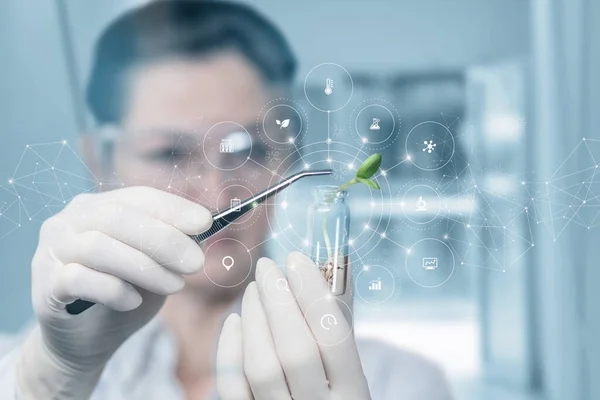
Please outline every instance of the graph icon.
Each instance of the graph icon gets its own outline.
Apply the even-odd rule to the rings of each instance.
[[[422,267],[426,270],[434,270],[438,268],[438,258],[434,257],[423,257],[422,260]]]
[[[382,289],[382,283],[380,278],[375,279],[377,280],[373,280],[369,282],[369,285],[368,290],[371,291],[381,291]]]

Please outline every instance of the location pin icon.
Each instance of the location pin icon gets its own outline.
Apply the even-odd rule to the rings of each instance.
[[[228,271],[232,268],[235,262],[235,260],[230,256],[225,256],[224,258],[223,256],[222,263],[223,267]]]

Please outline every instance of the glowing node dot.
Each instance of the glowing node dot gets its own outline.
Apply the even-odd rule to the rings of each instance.
[[[411,254],[412,250],[411,249],[407,249],[407,254]]]
[[[284,200],[281,204],[281,208],[285,210],[286,208],[287,210],[288,205],[287,201]]]
[[[288,224],[288,228],[291,229],[292,228],[292,224]]]
[[[370,266],[367,265],[363,266],[363,270],[366,271],[370,270],[369,269],[369,267]]]
[[[288,139],[289,143],[293,144],[295,142],[294,138],[290,138]]]
[[[309,245],[309,241],[306,239],[304,239],[303,242],[304,245],[307,246]]]
[[[443,239],[448,239],[449,236],[447,234],[443,236],[445,238]]]
[[[332,141],[329,137],[326,141],[327,144],[331,144],[332,142]]]
[[[311,166],[308,164],[306,164],[304,165],[305,169],[307,169]]]
[[[351,163],[349,164],[348,165],[349,170],[350,169],[354,169],[354,165],[355,164]]]
[[[362,142],[363,143],[368,143],[368,138],[364,137],[363,136],[361,140]]]
[[[406,160],[411,160],[411,157],[409,153],[406,157]]]
[[[278,234],[274,232],[272,235],[272,238],[277,238]]]
[[[351,238],[348,242],[349,245],[352,246],[353,246],[354,242],[353,238],[352,240]]]
[[[386,233],[384,232],[380,234],[382,235],[381,236],[382,238],[386,238]]]
[[[367,223],[364,227],[365,230],[369,229],[369,225]]]
[[[388,173],[384,170],[381,170],[381,174],[382,176],[386,176],[387,174]]]
[[[63,145],[67,144],[67,142],[68,141],[64,140],[62,142]]]
[[[332,163],[332,159],[327,159],[328,164],[329,163]]]

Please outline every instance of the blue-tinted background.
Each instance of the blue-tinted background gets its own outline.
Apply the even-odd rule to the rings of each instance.
[[[450,126],[460,140],[460,158],[481,173],[479,179],[503,193],[517,193],[521,181],[536,182],[559,175],[567,177],[556,192],[578,183],[572,175],[590,167],[600,155],[592,148],[580,148],[583,137],[599,139],[600,108],[600,3],[590,0],[496,0],[300,1],[258,0],[249,2],[275,21],[288,37],[299,58],[298,99],[312,124],[307,140],[322,140],[326,127],[322,116],[301,98],[304,75],[317,64],[333,61],[349,70],[355,82],[354,103],[370,97],[386,98],[401,114],[404,135],[419,122],[431,119]],[[397,271],[402,295],[378,308],[358,303],[356,333],[376,337],[428,356],[442,365],[452,380],[458,399],[600,399],[600,384],[593,378],[600,373],[598,266],[598,238],[594,211],[567,218],[571,224],[555,225],[556,211],[566,204],[549,194],[533,223],[520,217],[514,224],[522,241],[504,244],[504,250],[524,256],[511,258],[506,272],[493,268],[494,260],[485,252],[469,256],[474,266],[458,267],[450,281],[436,289],[424,289],[413,283],[403,270],[404,251],[388,241],[382,241],[378,255]],[[7,0],[0,2],[0,212],[21,210],[8,179],[28,176],[37,157],[52,160],[53,145],[38,147],[33,155],[27,145],[65,141],[78,152],[78,133],[95,128],[81,100],[81,91],[88,72],[94,39],[111,18],[141,1]],[[24,212],[12,213],[21,217],[1,220],[0,330],[14,332],[32,317],[29,299],[30,262],[47,199],[41,199],[32,223]],[[409,244],[424,235],[403,226],[398,214],[389,220],[397,241]],[[75,152],[61,155],[60,167],[79,176],[87,175]],[[514,211],[511,205],[500,202],[490,205],[489,213],[506,220]],[[420,174],[413,169],[408,175],[400,170],[388,178],[396,189]],[[332,126],[347,128],[352,106],[333,115]],[[401,144],[386,150],[385,158],[400,161],[405,152]],[[440,237],[448,225],[442,225],[425,235]],[[334,139],[354,143],[348,131]],[[589,191],[593,191],[594,176],[585,175]],[[544,199],[544,192],[531,185],[537,199]],[[361,213],[354,215],[355,229],[360,229]],[[85,179],[70,186],[86,188]],[[536,243],[524,253],[522,244]],[[577,148],[577,156],[567,158]]]

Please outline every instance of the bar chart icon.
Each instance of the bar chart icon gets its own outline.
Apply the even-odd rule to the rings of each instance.
[[[368,290],[371,291],[381,291],[382,289],[382,283],[380,278],[375,279],[377,280],[373,280],[369,282],[369,285]]]

